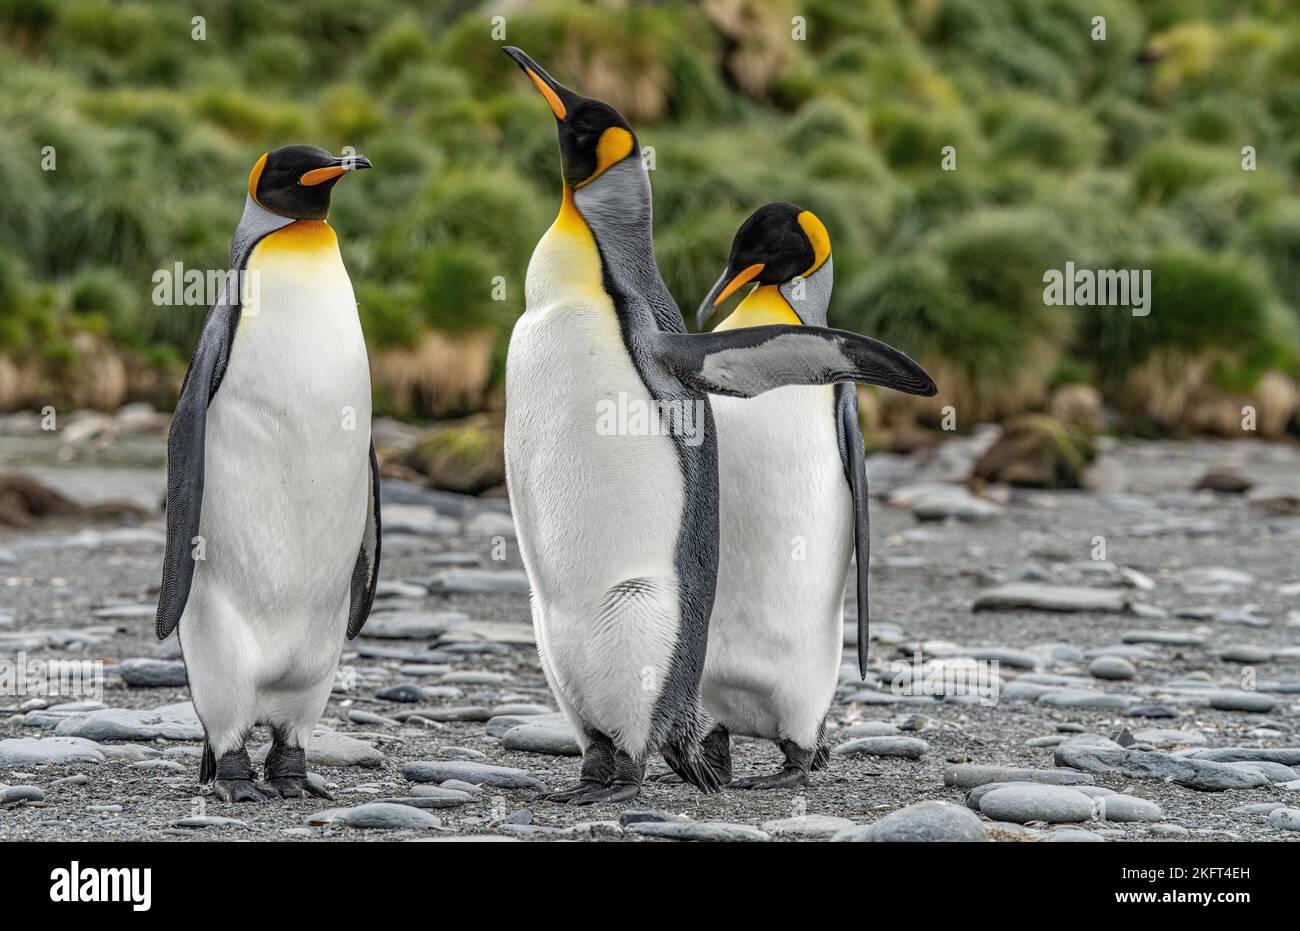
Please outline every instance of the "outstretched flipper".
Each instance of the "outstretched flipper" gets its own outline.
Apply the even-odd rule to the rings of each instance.
[[[857,656],[860,675],[865,680],[869,645],[869,615],[868,586],[870,540],[869,535],[868,490],[865,462],[865,453],[858,413],[857,391],[855,385],[836,385],[836,417],[842,463],[851,489],[854,507],[854,530],[857,571],[856,585],[857,607]]]
[[[381,529],[379,500],[380,478],[376,454],[372,440],[369,453],[370,465],[370,491],[366,526],[357,560],[353,571],[347,636],[350,641],[358,635],[369,616],[374,599],[378,576],[381,548]]]
[[[814,385],[847,382],[874,384],[915,395],[932,396],[937,390],[930,376],[909,357],[885,343],[846,331],[803,325],[770,325],[694,334],[661,331],[654,334],[652,349],[659,361],[684,382],[707,393],[749,398],[786,385]]]

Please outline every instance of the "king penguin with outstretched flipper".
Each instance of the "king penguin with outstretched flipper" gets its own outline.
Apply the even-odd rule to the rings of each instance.
[[[541,664],[558,703],[576,731],[583,756],[579,783],[546,798],[576,804],[626,801],[639,795],[648,756],[659,751],[677,774],[705,791],[716,791],[723,780],[704,740],[713,729],[698,696],[716,582],[718,547],[717,447],[707,393],[749,397],[783,385],[865,380],[918,394],[934,393],[933,382],[914,362],[886,345],[853,334],[804,326],[776,326],[691,335],[659,274],[653,250],[650,182],[632,128],[613,107],[567,90],[517,48],[505,48],[543,95],[557,122],[563,181],[562,209],[533,252],[526,276],[526,308],[512,332],[507,362],[505,445],[508,483],[522,558],[530,580],[534,623]],[[605,413],[621,411],[613,430]]]
[[[729,733],[775,740],[786,758],[778,773],[731,780],[730,787],[745,789],[784,788],[804,784],[810,771],[826,764],[823,726],[838,680],[843,648],[843,603],[846,580],[855,548],[857,553],[858,655],[862,672],[867,658],[869,545],[866,472],[855,385],[781,387],[751,401],[724,397],[712,399],[719,447],[720,547],[718,582],[701,690],[705,706],[718,728],[709,742],[720,750],[729,746]],[[774,324],[825,326],[833,276],[830,237],[822,222],[811,212],[786,202],[764,205],[743,223],[735,237],[726,269],[698,310],[701,328],[724,300],[748,283],[753,288],[714,332]]]
[[[167,537],[156,625],[160,640],[178,627],[192,698],[206,735],[200,776],[224,802],[329,794],[306,778],[305,744],[328,701],[345,637],[355,637],[367,619],[373,600],[380,559],[379,477],[371,435],[371,392],[367,354],[352,287],[328,216],[332,187],[350,171],[372,167],[363,156],[336,158],[318,147],[291,146],[263,154],[249,175],[246,204],[232,243],[230,278],[208,316],[184,381],[168,437]],[[269,725],[273,739],[262,782],[256,782],[244,740],[258,722]]]

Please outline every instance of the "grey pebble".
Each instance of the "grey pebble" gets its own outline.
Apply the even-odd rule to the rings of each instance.
[[[413,761],[403,765],[403,773],[409,781],[440,784],[452,779],[462,780],[469,783],[509,789],[542,789],[544,784],[525,770],[466,761]]]
[[[1104,843],[1106,839],[1096,832],[1075,828],[1065,828],[1052,831],[1047,838],[1049,842],[1060,843]]]
[[[1219,656],[1222,661],[1252,664],[1267,662],[1273,658],[1275,652],[1267,647],[1248,644],[1240,644],[1231,646],[1219,651]]]
[[[1190,755],[1196,759],[1218,762],[1263,761],[1275,762],[1290,766],[1300,766],[1300,747],[1277,747],[1265,748],[1228,747],[1199,750]]]
[[[506,731],[502,738],[502,747],[507,750],[564,756],[581,756],[581,751],[572,727],[562,714],[536,716]]]
[[[369,638],[409,640],[428,640],[442,636],[454,627],[469,621],[466,615],[454,612],[439,612],[388,611],[371,614],[360,635]]]
[[[619,822],[623,827],[635,823],[661,823],[690,820],[684,816],[665,811],[643,810],[630,810],[620,813]]]
[[[530,589],[526,573],[521,570],[455,569],[450,569],[435,574],[429,581],[429,588],[431,592],[476,594],[489,593],[510,593],[527,594]]]
[[[1291,831],[1300,831],[1300,809],[1282,807],[1275,810],[1268,816],[1268,824],[1274,828]]]
[[[872,824],[843,829],[830,838],[834,842],[980,842],[989,840],[984,825],[974,813],[962,806],[931,800],[922,802],[891,812]]]
[[[899,734],[899,728],[893,724],[881,721],[863,721],[850,725],[845,732],[845,736],[851,739],[868,737],[891,736]]]
[[[1267,784],[1268,779],[1260,774],[1241,771],[1222,764],[1171,755],[1160,751],[1147,752],[1123,749],[1117,745],[1099,746],[1076,739],[1058,746],[1054,755],[1056,765],[1096,773],[1120,773],[1131,777],[1169,780],[1186,787],[1206,791],[1256,787]]]
[[[10,767],[56,765],[78,762],[103,762],[107,757],[93,741],[75,738],[50,737],[46,738],[12,738],[0,740],[0,765]]]
[[[123,661],[116,666],[116,670],[126,684],[136,687],[184,687],[188,682],[184,663],[179,661],[145,658],[131,658]]]
[[[833,752],[839,756],[853,755],[877,757],[898,757],[915,760],[924,755],[929,749],[929,744],[924,739],[902,736],[881,736],[854,739],[836,746]]]
[[[1048,707],[1088,710],[1124,710],[1136,704],[1138,699],[1132,696],[1090,691],[1078,689],[1060,689],[1047,692],[1039,697],[1038,704]]]
[[[1022,824],[1033,821],[1053,823],[1086,821],[1093,817],[1094,799],[1066,786],[1020,783],[995,789],[984,794],[980,801],[980,811],[990,818]]]
[[[947,767],[944,771],[944,785],[968,789],[992,782],[1029,782],[1059,785],[1091,784],[1095,782],[1093,776],[1087,773],[1061,769],[1040,769],[972,764],[962,764]]]
[[[1208,697],[1208,702],[1211,707],[1221,710],[1250,712],[1255,713],[1269,713],[1276,709],[1278,703],[1276,699],[1270,695],[1257,692],[1241,690],[1224,690],[1211,693]]]
[[[15,785],[0,788],[0,806],[5,806],[22,802],[42,802],[45,798],[45,793],[40,787],[29,785]]]
[[[193,829],[199,829],[211,827],[248,827],[248,822],[238,819],[220,816],[206,815],[182,818],[171,823],[175,827]]]
[[[371,802],[349,810],[338,819],[350,827],[365,829],[430,829],[439,827],[441,823],[438,818],[421,809],[409,805],[378,802]]]
[[[1137,675],[1137,670],[1133,663],[1123,657],[1115,656],[1099,656],[1089,664],[1088,671],[1094,678],[1106,680],[1127,680],[1132,679]]]
[[[1270,761],[1260,761],[1238,761],[1223,764],[1230,766],[1258,772],[1264,775],[1272,782],[1289,782],[1300,778],[1300,773],[1291,767]]]
[[[413,785],[410,789],[410,796],[414,798],[429,799],[436,803],[429,807],[438,807],[453,808],[472,802],[480,792],[476,787],[469,786],[475,791],[471,792],[464,789],[458,789],[450,786],[451,780],[440,786],[428,784],[421,784]]]
[[[119,709],[112,708],[94,712],[84,717],[66,719],[55,730],[55,736],[82,737],[96,742],[158,739],[193,742],[201,741],[204,735],[203,728],[188,701],[151,710]]]
[[[1124,643],[1133,644],[1157,644],[1171,646],[1203,646],[1206,642],[1206,637],[1192,633],[1145,630],[1126,631],[1120,636]]]
[[[1130,795],[1117,794],[1103,797],[1096,801],[1098,816],[1101,820],[1113,822],[1153,822],[1162,820],[1165,814],[1159,805],[1151,801]]]
[[[406,703],[415,703],[422,702],[425,697],[421,687],[414,683],[402,683],[402,684],[386,687],[377,691],[374,697],[384,701]]]
[[[625,832],[650,837],[686,841],[727,842],[762,842],[770,840],[770,835],[756,828],[748,825],[721,822],[633,822],[625,827]]]

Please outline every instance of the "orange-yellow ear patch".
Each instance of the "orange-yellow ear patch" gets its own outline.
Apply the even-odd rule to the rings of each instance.
[[[815,258],[811,267],[803,273],[805,277],[818,269],[829,256],[831,251],[829,234],[822,222],[810,211],[804,210],[796,218],[813,248]]]
[[[248,180],[248,192],[250,196],[260,207],[261,205],[257,198],[256,192],[259,181],[268,157],[269,153],[263,153],[251,170]]]
[[[548,103],[557,119],[562,120],[566,118],[567,108],[556,92],[542,79],[530,69],[525,68],[526,73],[533,81]]]
[[[341,166],[327,166],[308,171],[299,178],[299,184],[306,186],[313,186],[337,177],[345,173],[347,169]]]
[[[597,160],[596,169],[590,177],[575,186],[581,187],[593,181],[606,170],[624,159],[631,153],[633,146],[633,135],[621,127],[609,127],[602,134],[597,143],[596,150]]]

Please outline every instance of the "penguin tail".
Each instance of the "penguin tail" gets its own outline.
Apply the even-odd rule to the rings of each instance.
[[[723,728],[717,727],[708,731],[702,739],[695,728],[690,734],[667,741],[661,749],[661,755],[670,768],[680,777],[706,793],[717,793],[731,781],[731,765],[728,732]],[[702,716],[707,727],[708,720],[706,716]]]
[[[199,779],[201,784],[206,784],[212,782],[216,776],[216,760],[214,752],[210,744],[205,739],[200,766],[200,772]]]

